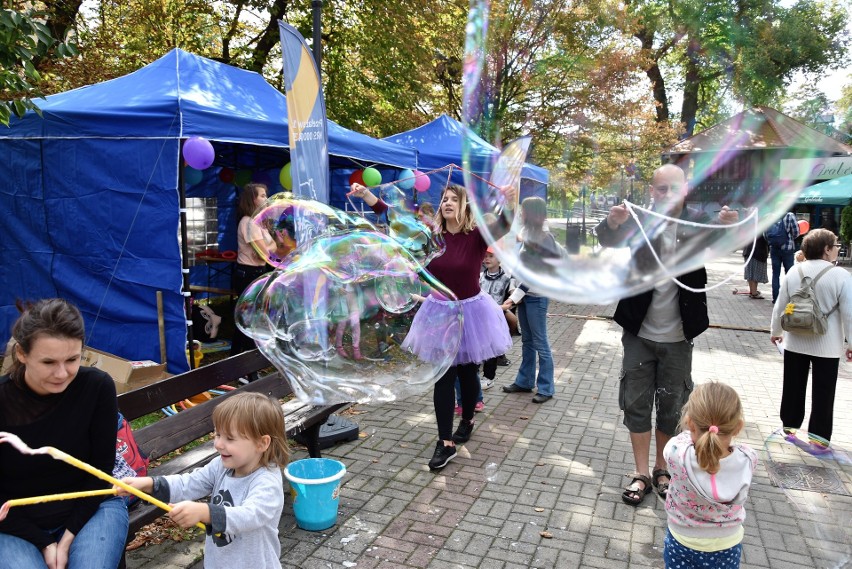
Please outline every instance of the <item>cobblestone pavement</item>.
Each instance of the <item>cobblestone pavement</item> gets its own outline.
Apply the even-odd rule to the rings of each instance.
[[[499,387],[513,381],[520,358],[520,341],[508,355],[512,365],[499,369],[495,387],[485,392],[486,411],[478,415],[473,437],[443,471],[435,475],[426,468],[437,438],[430,394],[379,406],[359,405],[355,416],[361,431],[360,439],[325,450],[324,456],[340,459],[348,468],[342,488],[338,524],[323,533],[296,529],[289,497],[280,526],[283,566],[287,568],[569,568],[661,568],[665,517],[664,504],[652,494],[636,509],[622,503],[620,495],[634,466],[629,441],[616,402],[621,353],[620,328],[611,319],[615,306],[585,306],[551,303],[548,328],[556,366],[556,396],[544,405],[532,404],[530,394],[503,394]],[[782,490],[770,484],[764,442],[779,425],[782,361],[767,333],[772,301],[731,294],[734,288],[744,289],[740,256],[733,254],[708,266],[712,284],[733,273],[734,279],[708,293],[712,327],[695,341],[693,380],[719,380],[736,387],[744,402],[747,425],[741,439],[759,451],[761,457],[747,505],[743,568],[852,567],[850,537],[852,498],[835,494]],[[127,554],[129,569],[201,567],[202,539],[144,547]],[[852,450],[852,364],[842,363],[837,391],[834,444]],[[849,466],[841,474],[847,491],[852,490]],[[760,285],[768,298],[770,285]]]

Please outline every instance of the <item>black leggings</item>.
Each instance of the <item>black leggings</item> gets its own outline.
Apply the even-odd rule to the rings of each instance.
[[[780,415],[783,427],[800,428],[805,414],[805,401],[809,370],[812,366],[812,400],[808,432],[830,441],[833,428],[833,411],[839,364],[839,358],[827,358],[807,355],[784,350],[783,388]]]
[[[446,441],[452,440],[453,420],[455,405],[455,379],[459,378],[462,404],[462,418],[467,421],[472,421],[474,414],[474,410],[479,392],[479,384],[477,375],[478,365],[474,363],[470,363],[450,367],[446,373],[438,380],[434,387],[433,399],[438,427],[439,438]]]

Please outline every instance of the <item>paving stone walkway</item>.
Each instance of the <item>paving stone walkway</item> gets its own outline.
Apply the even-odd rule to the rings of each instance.
[[[499,369],[495,387],[485,392],[486,411],[478,415],[473,437],[443,471],[435,475],[426,468],[437,438],[430,394],[379,406],[359,405],[355,416],[362,434],[358,441],[338,445],[323,452],[345,463],[348,470],[342,487],[338,524],[324,533],[297,530],[289,498],[280,525],[283,567],[296,569],[365,568],[661,568],[665,517],[664,503],[650,494],[637,509],[623,504],[620,495],[634,466],[627,431],[622,425],[616,398],[621,355],[620,328],[611,319],[615,306],[585,306],[551,303],[548,329],[556,366],[556,396],[544,405],[532,404],[530,394],[503,394],[499,387],[513,381],[520,358],[519,341],[508,355],[513,364]],[[852,497],[833,494],[779,489],[772,485],[767,469],[765,441],[779,425],[782,360],[767,334],[772,302],[730,293],[735,288],[744,289],[740,256],[733,254],[708,266],[712,283],[734,273],[732,281],[708,293],[712,328],[695,340],[693,377],[696,382],[718,380],[736,387],[745,405],[746,427],[741,439],[757,450],[761,457],[748,502],[742,568],[852,568]],[[187,543],[167,542],[128,553],[129,569],[201,567],[202,538]],[[834,444],[852,451],[852,364],[842,363],[837,389]],[[840,474],[846,490],[852,492],[852,466],[827,465]],[[770,297],[768,285],[760,285],[765,296]]]

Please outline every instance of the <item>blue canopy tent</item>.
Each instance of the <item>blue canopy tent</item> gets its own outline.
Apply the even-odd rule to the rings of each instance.
[[[440,169],[449,164],[454,164],[461,167],[463,142],[467,137],[471,146],[471,172],[488,180],[491,169],[499,154],[499,150],[481,138],[460,122],[444,114],[434,120],[414,129],[386,137],[383,140],[410,147],[416,148],[418,152],[418,169],[423,172]],[[522,169],[520,193],[521,199],[531,196],[546,198],[547,185],[549,181],[549,172],[544,168],[526,163]],[[447,171],[432,174],[432,183],[425,199],[437,205],[442,191],[447,182]],[[464,185],[463,172],[454,170],[449,180],[454,183]]]
[[[65,92],[37,102],[44,116],[31,112],[0,131],[0,155],[7,166],[5,183],[0,188],[0,211],[5,212],[0,240],[0,340],[4,340],[17,316],[15,300],[60,296],[74,302],[85,315],[89,345],[129,359],[159,360],[156,291],[163,291],[168,367],[173,374],[188,369],[184,346],[187,338],[182,255],[178,234],[180,228],[182,141],[191,136],[202,136],[213,142],[217,159],[201,181],[186,193],[191,196],[219,196],[222,247],[233,248],[235,187],[217,180],[220,167],[274,171],[289,160],[286,99],[261,76],[176,49],[142,69],[114,80]],[[414,168],[416,151],[355,133],[328,122],[330,167],[350,168],[376,164],[400,168]]]

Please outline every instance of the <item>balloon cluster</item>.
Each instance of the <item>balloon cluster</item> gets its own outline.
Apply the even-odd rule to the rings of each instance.
[[[374,187],[380,185],[382,182],[382,176],[378,169],[370,167],[353,171],[349,178],[349,185],[356,183],[369,187]]]
[[[391,401],[426,390],[452,365],[461,338],[462,312],[452,293],[430,275],[401,242],[380,232],[368,221],[319,202],[276,194],[253,216],[252,223],[276,242],[275,250],[257,251],[276,269],[253,282],[238,299],[235,314],[237,326],[256,343],[261,352],[287,377],[299,399],[316,405],[354,401]],[[407,343],[420,298],[430,295],[442,298],[444,310],[420,328],[438,341],[440,349],[418,354]],[[398,226],[398,236],[417,229],[413,223]]]
[[[409,190],[414,189],[419,192],[425,192],[431,187],[431,180],[429,176],[417,170],[404,169],[400,171],[397,177],[396,185],[403,190]]]

